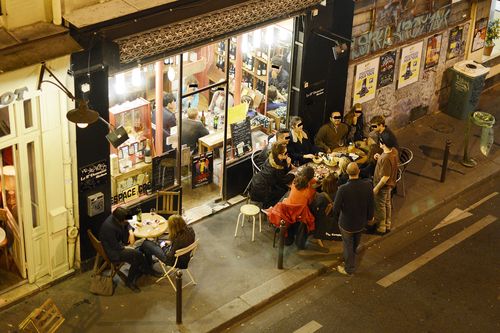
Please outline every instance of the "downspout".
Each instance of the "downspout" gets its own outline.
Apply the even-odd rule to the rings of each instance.
[[[52,11],[53,17],[52,21],[54,25],[61,25],[62,23],[62,7],[61,0],[52,0]]]

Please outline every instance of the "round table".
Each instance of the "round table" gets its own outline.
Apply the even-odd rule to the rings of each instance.
[[[134,228],[134,235],[139,238],[156,238],[164,234],[167,230],[168,224],[166,219],[162,216],[158,214],[142,213],[142,221],[138,223],[135,217],[130,223]]]
[[[351,153],[355,154],[360,157],[356,159],[355,162],[359,165],[363,164],[367,161],[368,157],[366,153],[362,150],[354,147],[355,148],[351,148]],[[349,155],[348,149],[347,145],[342,147],[338,147],[332,150],[332,153],[343,154]]]

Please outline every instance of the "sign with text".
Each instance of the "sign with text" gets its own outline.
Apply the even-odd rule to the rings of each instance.
[[[423,45],[423,41],[409,46],[402,49],[398,80],[398,89],[406,86],[410,84],[418,81],[420,69],[421,55]]]
[[[205,185],[213,183],[213,152],[211,151],[204,154],[201,154],[193,157],[192,164],[192,189]]]
[[[250,122],[248,117],[246,119],[237,123],[231,124],[231,134],[233,153],[233,157],[241,157],[246,153],[252,151],[252,140]]]
[[[356,71],[354,83],[353,104],[359,103],[363,103],[372,99],[375,97],[379,64],[380,57],[367,61],[356,66]]]
[[[397,51],[389,51],[380,57],[379,65],[378,80],[377,88],[379,89],[393,83],[394,79],[395,66],[396,64]]]
[[[87,191],[94,188],[107,182],[108,169],[108,165],[106,160],[102,160],[97,162],[80,168],[78,172],[79,176],[79,192]]]

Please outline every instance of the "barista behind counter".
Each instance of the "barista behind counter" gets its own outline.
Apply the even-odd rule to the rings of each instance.
[[[187,112],[187,118],[182,118],[182,126],[181,145],[186,144],[190,149],[192,154],[198,154],[198,142],[199,138],[209,134],[209,132],[198,118],[198,109],[194,108],[189,108]]]

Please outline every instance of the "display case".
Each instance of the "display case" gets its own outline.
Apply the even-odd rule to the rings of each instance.
[[[152,147],[152,135],[151,122],[150,103],[146,100],[142,98],[137,99],[113,106],[109,110],[109,123],[116,128],[123,126],[129,137],[129,139],[116,148],[110,145],[111,157],[110,155],[112,191],[113,204],[123,203],[142,195],[146,195],[150,191],[151,183],[151,163],[145,163],[144,159],[145,155],[145,151]]]

